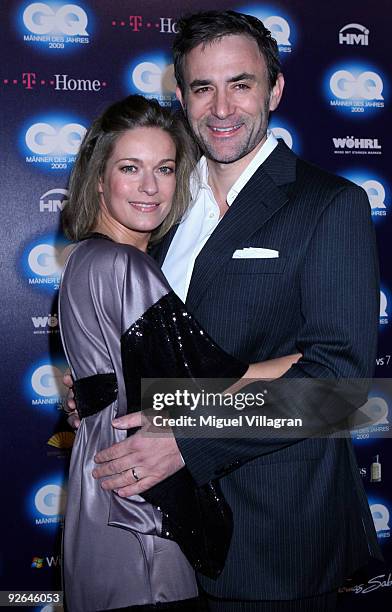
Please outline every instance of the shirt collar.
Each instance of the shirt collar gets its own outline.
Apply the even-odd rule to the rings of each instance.
[[[227,203],[230,207],[238,194],[250,179],[256,171],[272,152],[274,150],[278,143],[272,132],[269,131],[265,142],[255,156],[236,181],[229,191],[227,197]]]

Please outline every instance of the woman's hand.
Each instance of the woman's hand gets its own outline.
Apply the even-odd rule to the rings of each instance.
[[[68,389],[67,395],[63,398],[63,408],[67,415],[67,421],[70,426],[74,429],[78,429],[80,425],[80,420],[79,415],[77,411],[76,403],[74,398],[73,387],[73,380],[70,374],[69,370],[67,370],[63,378],[63,382],[64,386]]]

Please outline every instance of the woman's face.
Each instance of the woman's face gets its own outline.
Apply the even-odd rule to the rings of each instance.
[[[104,217],[109,217],[109,221],[120,230],[130,230],[137,233],[149,233],[160,225],[169,213],[176,185],[175,168],[176,147],[170,135],[164,130],[154,127],[145,127],[127,130],[116,141],[111,155],[107,161],[105,171],[99,183],[99,191],[101,195],[101,209]]]

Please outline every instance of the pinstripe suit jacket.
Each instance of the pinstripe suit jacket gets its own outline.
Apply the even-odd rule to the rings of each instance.
[[[363,190],[344,179],[330,174],[301,160],[281,142],[244,187],[196,259],[187,300],[188,308],[219,345],[245,362],[254,362],[300,351],[304,356],[285,376],[292,377],[371,378],[375,361],[379,296],[377,256],[368,200]],[[234,515],[234,534],[224,571],[216,582],[200,576],[202,587],[215,596],[242,600],[293,599],[326,592],[339,586],[344,577],[368,561],[369,556],[380,556],[372,519],[349,439],[311,439],[288,445],[275,445],[272,450],[267,440],[178,440],[179,447],[196,482],[201,484],[217,476]],[[233,251],[250,246],[279,250],[280,256],[275,259],[232,259]],[[161,244],[156,258],[162,263],[174,231]]]

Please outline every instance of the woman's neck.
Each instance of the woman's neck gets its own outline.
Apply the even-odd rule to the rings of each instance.
[[[142,232],[135,231],[125,227],[114,220],[114,219],[101,215],[101,217],[98,221],[93,230],[95,232],[103,234],[107,236],[117,243],[126,244],[133,246],[146,253],[151,234]]]

